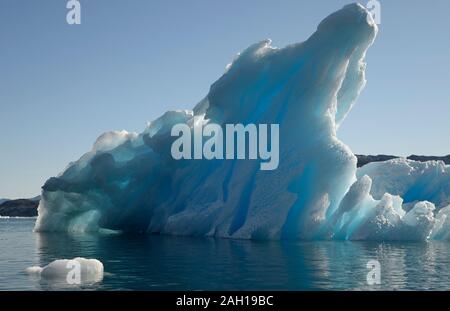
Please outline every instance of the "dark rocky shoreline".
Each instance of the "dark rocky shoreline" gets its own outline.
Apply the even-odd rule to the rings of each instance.
[[[361,167],[369,163],[374,162],[379,162],[386,161],[397,158],[401,158],[399,156],[389,155],[356,155],[356,156],[358,160],[357,167]],[[445,164],[450,165],[450,155],[442,156],[427,156],[415,155],[411,155],[407,157],[407,159],[421,162],[432,161],[443,161]]]
[[[0,216],[19,217],[34,217],[38,215],[37,208],[39,204],[39,200],[21,199],[16,200],[11,200],[3,202],[0,206]]]

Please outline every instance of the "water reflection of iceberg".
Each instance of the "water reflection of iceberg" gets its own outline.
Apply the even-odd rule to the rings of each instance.
[[[295,242],[291,241],[257,241],[203,238],[175,237],[154,235],[122,236],[88,235],[37,234],[39,255],[41,265],[47,264],[56,258],[71,258],[77,256],[99,259],[104,264],[106,273],[102,283],[87,288],[95,289],[175,290],[363,290],[450,289],[448,265],[448,257],[450,246],[446,243],[433,242],[427,243],[391,243],[336,241]],[[381,265],[381,285],[369,286],[366,281],[368,271],[366,267],[367,262],[374,259],[379,260]],[[41,288],[53,289],[47,284],[42,284]]]

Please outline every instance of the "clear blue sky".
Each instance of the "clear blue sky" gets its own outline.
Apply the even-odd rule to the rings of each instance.
[[[17,198],[37,195],[46,178],[57,174],[71,161],[77,159],[89,149],[99,134],[112,129],[142,131],[146,123],[169,109],[193,107],[207,92],[211,83],[219,77],[237,52],[262,39],[271,38],[276,47],[305,40],[323,18],[351,1],[329,0],[177,0],[82,0],[82,25],[66,25],[66,0],[31,1],[21,0],[0,0],[0,197]],[[441,155],[450,153],[450,35],[450,1],[382,0],[382,16],[379,37],[367,56],[367,86],[356,106],[340,129],[339,136],[357,153],[420,154]]]

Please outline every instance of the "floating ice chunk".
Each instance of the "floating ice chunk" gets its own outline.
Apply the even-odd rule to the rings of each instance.
[[[75,258],[71,260],[63,259],[55,260],[46,266],[42,267],[35,266],[27,268],[26,271],[28,274],[37,276],[46,281],[52,282],[63,283],[70,285],[93,284],[102,281],[104,273],[104,268],[102,263],[98,260],[94,259]]]
[[[44,269],[38,266],[31,266],[26,269],[26,272],[30,275],[36,275],[40,276],[40,275],[42,271]]]

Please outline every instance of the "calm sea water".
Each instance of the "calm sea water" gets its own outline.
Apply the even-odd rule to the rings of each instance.
[[[32,232],[35,219],[0,219],[0,290],[38,290],[59,289],[27,275],[24,270],[33,265],[43,266],[56,259],[77,257],[96,258],[103,262],[106,272],[103,282],[82,288],[94,290],[381,290],[450,290],[450,243],[395,243],[351,242],[282,242],[278,241],[264,242],[219,239],[174,237],[149,235],[139,236],[113,235],[87,235],[71,236],[60,234],[38,234]],[[381,284],[373,286],[367,284],[367,261],[377,259],[381,265]]]

